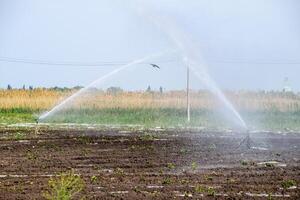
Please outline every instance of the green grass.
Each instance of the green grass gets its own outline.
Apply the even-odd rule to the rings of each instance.
[[[91,109],[77,110],[69,110],[58,114],[48,119],[49,122],[62,123],[94,123],[98,124],[121,125],[140,125],[148,127],[153,127],[158,126],[162,127],[179,126],[183,126],[187,125],[186,116],[186,109],[173,109],[169,108],[159,109],[133,109],[115,108],[113,109],[107,109],[95,110]],[[218,123],[220,121],[218,117],[212,113],[205,110],[194,110],[191,117],[192,119],[190,123],[191,126],[198,126],[215,127]]]
[[[58,113],[49,118],[46,122],[59,123],[86,123],[112,125],[141,125],[147,127],[170,127],[185,126],[187,125],[186,116],[186,109],[164,108],[147,109],[137,108],[133,109],[117,108],[112,108],[110,109],[85,109],[67,110]],[[300,111],[290,112],[282,112],[274,110],[275,111],[249,112],[240,112],[249,126],[254,129],[279,130],[285,130],[289,129],[299,131],[300,129]],[[231,124],[216,113],[206,110],[191,110],[191,121],[189,126],[202,126],[210,129],[221,128],[230,128]],[[13,109],[0,109],[0,123],[12,124],[15,123],[34,123],[37,115],[36,113],[41,113],[41,110],[33,110],[21,108],[17,108]]]
[[[247,123],[257,128],[271,130],[284,130],[288,129],[295,130],[300,130],[300,111],[289,112],[273,111],[264,111],[262,112],[252,112],[242,113],[243,117],[244,117]]]

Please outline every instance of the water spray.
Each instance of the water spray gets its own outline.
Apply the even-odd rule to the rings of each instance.
[[[242,128],[246,130],[247,126],[245,122],[241,116],[232,104],[220,89],[216,83],[211,77],[208,72],[206,68],[205,60],[201,57],[201,53],[198,48],[196,48],[194,43],[188,36],[185,31],[178,27],[176,23],[167,16],[160,12],[145,5],[145,1],[137,1],[134,5],[136,12],[147,20],[151,22],[162,32],[169,38],[178,50],[180,54],[184,59],[190,71],[193,72],[196,77],[222,102],[229,113],[231,113],[234,118],[233,118]]]
[[[90,83],[90,84],[73,94],[69,97],[65,99],[49,111],[44,113],[40,116],[38,118],[36,121],[38,125],[39,120],[40,121],[41,121],[59,111],[67,105],[73,100],[90,89],[90,88],[95,86],[103,82],[107,79],[116,74],[130,67],[143,63],[148,60],[159,57],[168,53],[173,53],[177,51],[172,50],[168,50],[160,53],[151,55],[138,59],[135,60],[125,65],[120,66],[120,67],[108,73],[94,81]],[[155,68],[159,68],[159,66],[150,64]]]

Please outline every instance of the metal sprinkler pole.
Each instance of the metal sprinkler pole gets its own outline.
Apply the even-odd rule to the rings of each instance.
[[[187,120],[189,124],[190,121],[190,72],[188,64],[187,67],[187,92],[186,90],[187,94]]]

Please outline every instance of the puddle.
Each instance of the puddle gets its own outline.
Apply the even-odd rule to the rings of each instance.
[[[251,193],[248,192],[244,194],[251,197],[271,197],[269,196],[274,197],[281,197],[288,198],[291,196],[287,194],[286,195],[278,194],[269,194],[271,195],[264,193]]]
[[[146,187],[149,189],[160,189],[164,187],[164,186],[150,185]]]
[[[288,166],[284,163],[282,163],[275,161],[266,161],[268,162],[263,162],[257,163],[257,165],[262,166],[271,165],[277,167],[284,167]]]
[[[253,149],[263,151],[268,151],[269,149],[268,148],[260,147],[251,147],[251,149]]]
[[[112,191],[114,192],[110,192],[110,194],[128,194],[130,192],[126,191]]]

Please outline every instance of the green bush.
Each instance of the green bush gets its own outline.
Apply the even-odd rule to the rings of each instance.
[[[72,199],[82,191],[85,185],[84,181],[83,181],[79,175],[74,174],[74,170],[68,172],[60,174],[60,175],[56,177],[49,180],[48,185],[49,189],[42,195],[48,200],[70,200]]]

